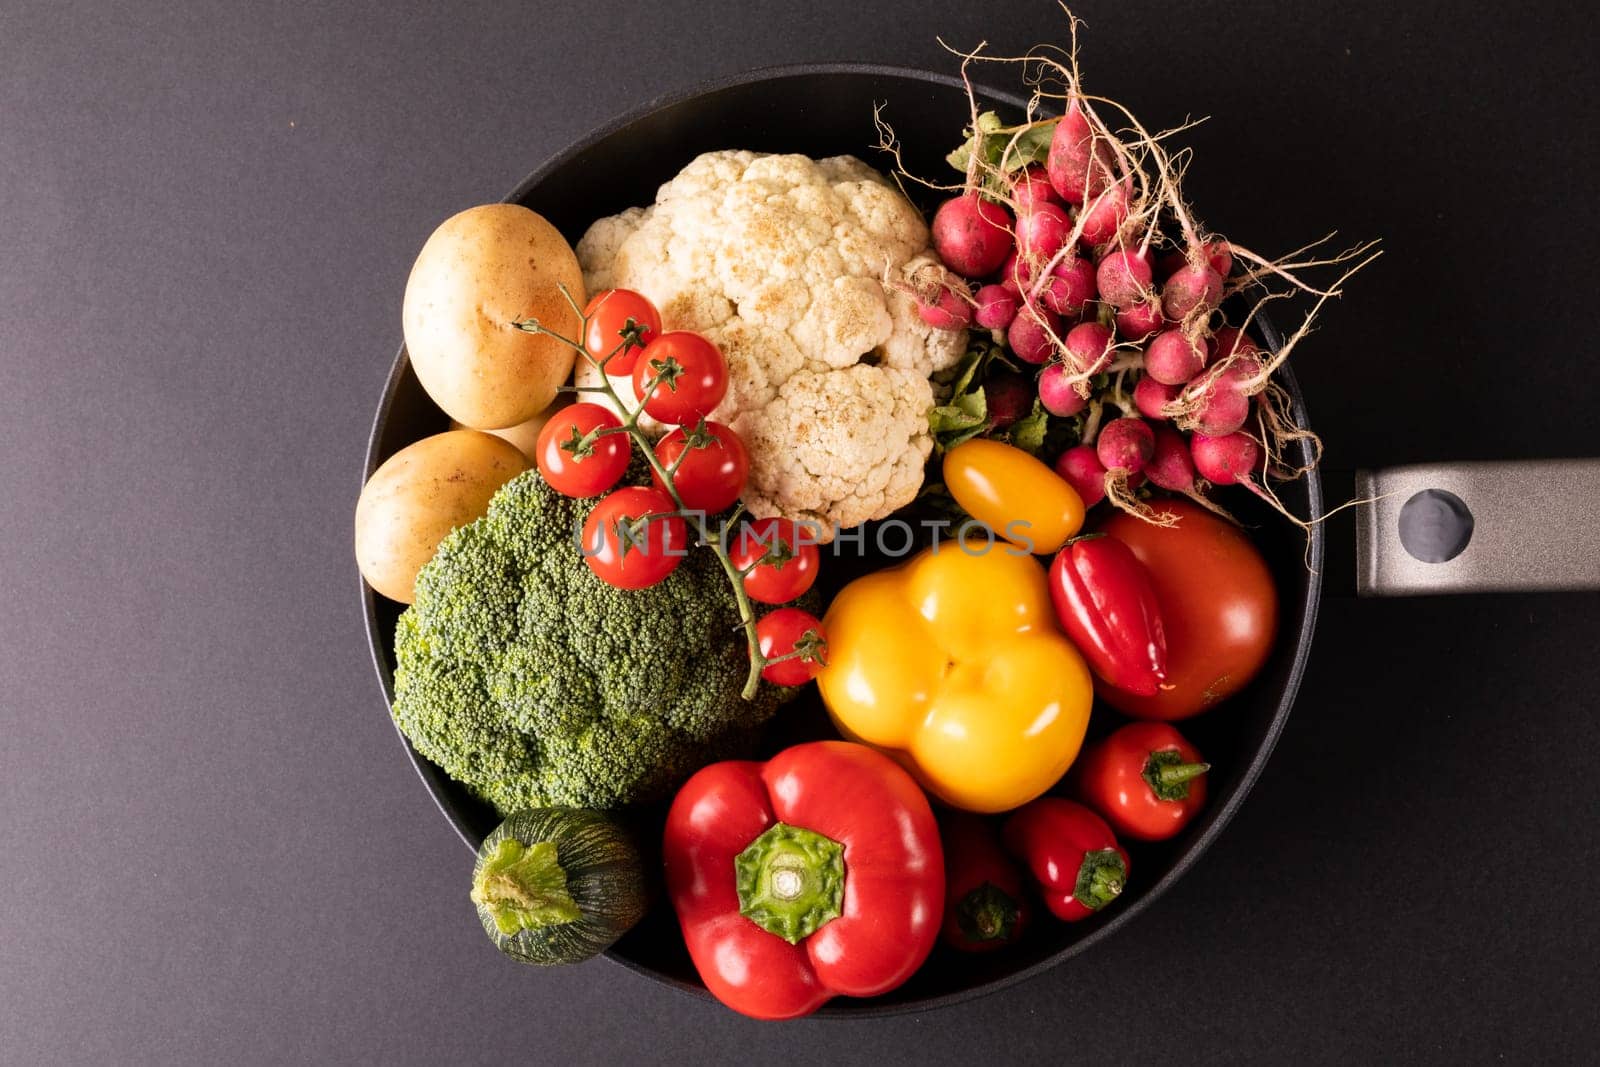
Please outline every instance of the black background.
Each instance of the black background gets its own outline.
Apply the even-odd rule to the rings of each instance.
[[[466,854],[406,763],[370,674],[348,544],[366,430],[399,335],[399,299],[412,256],[436,221],[467,204],[498,198],[541,159],[614,114],[707,77],[771,63],[854,58],[954,70],[934,38],[1015,51],[1066,32],[1052,4],[889,3],[259,4],[18,3],[0,2],[0,1062],[839,1060],[1585,1060],[1600,1037],[1596,686],[1600,599],[1592,595],[1327,603],[1300,705],[1254,795],[1198,868],[1127,930],[1052,974],[997,996],[919,1017],[761,1026],[650,984],[602,960],[550,974],[513,965],[490,950],[462,896]],[[1204,114],[1188,190],[1214,225],[1258,248],[1286,248],[1329,229],[1384,239],[1387,250],[1296,361],[1332,466],[1596,453],[1594,130],[1600,117],[1590,21],[1575,5],[1428,6],[1120,3],[1080,6],[1088,84],[1161,126]]]

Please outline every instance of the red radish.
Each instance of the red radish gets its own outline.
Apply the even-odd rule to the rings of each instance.
[[[1044,167],[1039,164],[1031,164],[1016,175],[1013,179],[1011,194],[1017,213],[1023,213],[1036,204],[1058,202],[1059,198],[1050,183]]]
[[[999,268],[1013,247],[1010,214],[1002,205],[983,199],[977,192],[969,192],[945,201],[937,210],[931,226],[932,239],[937,253],[946,266],[969,278],[984,277]]]
[[[1014,250],[1006,260],[1000,270],[1000,284],[1016,293],[1028,292],[1033,280],[1034,267]]]
[[[1150,292],[1153,276],[1148,250],[1131,251],[1120,249],[1107,253],[1099,262],[1096,275],[1098,291],[1102,299],[1119,309],[1127,309],[1139,302]]]
[[[1162,326],[1164,321],[1161,312],[1159,301],[1151,298],[1116,312],[1115,319],[1117,330],[1125,340],[1140,341],[1154,333]]]
[[[1208,265],[1187,264],[1176,271],[1162,284],[1163,311],[1167,318],[1182,321],[1192,314],[1209,314],[1221,301],[1223,290],[1223,277]]]
[[[1129,184],[1125,181],[1108,188],[1084,207],[1081,219],[1081,235],[1084,242],[1093,246],[1102,245],[1114,239],[1129,215]]]
[[[1154,435],[1150,426],[1138,417],[1121,417],[1110,422],[1102,428],[1096,442],[1096,451],[1101,464],[1112,474],[1137,474],[1144,470],[1154,453]]]
[[[1195,472],[1188,445],[1182,435],[1168,427],[1158,427],[1154,432],[1154,445],[1152,457],[1145,468],[1145,474],[1154,485],[1167,490],[1189,494],[1195,493],[1194,477]]]
[[[1210,267],[1225,279],[1231,271],[1232,263],[1232,255],[1231,250],[1225,241],[1218,240],[1201,245],[1201,251]],[[1157,264],[1157,278],[1164,279],[1189,263],[1189,255],[1185,250],[1175,249],[1162,256]]]
[[[1156,421],[1163,421],[1169,417],[1162,410],[1182,392],[1181,385],[1166,385],[1147,375],[1140,378],[1133,390],[1132,396],[1134,405],[1139,412],[1147,418]]]
[[[1078,372],[1099,373],[1109,361],[1109,350],[1113,342],[1112,332],[1096,320],[1075,325],[1067,334],[1063,341],[1067,354]]]
[[[1095,269],[1092,263],[1080,257],[1068,256],[1056,264],[1040,297],[1046,306],[1064,315],[1075,316],[1083,310],[1084,305],[1096,296]]]
[[[999,284],[987,284],[978,289],[975,295],[976,307],[973,320],[981,327],[993,330],[1005,330],[1015,317],[1020,305],[1019,295]]]
[[[1145,370],[1149,377],[1162,384],[1178,386],[1187,383],[1205,367],[1207,351],[1204,344],[1192,340],[1178,329],[1166,329],[1157,334],[1148,346],[1144,358]]]
[[[941,286],[932,302],[923,299],[918,302],[919,317],[927,324],[937,329],[954,331],[966,329],[972,320],[973,308],[965,296],[949,286]]]
[[[1190,421],[1197,432],[1213,436],[1224,436],[1240,429],[1248,418],[1250,407],[1250,397],[1245,390],[1246,385],[1259,373],[1260,367],[1253,357],[1243,357],[1210,378],[1204,387],[1201,402],[1192,414]]]
[[[1054,465],[1055,472],[1071,485],[1087,509],[1098,503],[1106,496],[1104,484],[1106,469],[1099,459],[1095,446],[1084,444],[1065,450]]]
[[[1226,279],[1231,271],[1233,259],[1230,247],[1225,241],[1218,240],[1205,244],[1203,248],[1210,266],[1219,276]]]
[[[1042,364],[1048,361],[1054,353],[1055,345],[1051,335],[1060,336],[1061,318],[1046,308],[1025,308],[1016,315],[1007,331],[1007,341],[1012,351],[1019,359],[1031,364]]]
[[[987,413],[992,429],[1002,429],[1011,425],[1031,412],[1035,393],[1032,381],[1020,373],[1006,369],[1000,369],[989,375],[983,384]]]
[[[1221,436],[1211,436],[1196,432],[1189,445],[1195,468],[1202,477],[1217,485],[1243,484],[1259,492],[1253,481],[1252,476],[1260,460],[1260,448],[1256,441],[1246,434],[1237,431]]]
[[[1224,326],[1216,331],[1213,338],[1214,348],[1214,363],[1219,363],[1236,352],[1242,355],[1258,355],[1260,350],[1253,340],[1236,327]]]
[[[1059,204],[1046,202],[1034,205],[1016,217],[1016,247],[1022,256],[1036,264],[1046,264],[1067,242],[1073,232],[1073,223],[1066,211]]]
[[[1239,391],[1231,389],[1219,389],[1214,386],[1194,414],[1191,421],[1197,432],[1213,432],[1217,435],[1223,435],[1239,430],[1248,418],[1250,405],[1249,397]]]
[[[1046,366],[1038,381],[1038,396],[1043,407],[1052,414],[1063,417],[1075,416],[1088,406],[1088,398],[1080,394],[1073,384],[1068,383],[1071,373],[1063,363],[1053,362]]]
[[[1046,162],[1046,169],[1051,184],[1061,198],[1071,204],[1082,205],[1087,198],[1098,194],[1110,180],[1114,157],[1108,140],[1103,137],[1096,138],[1078,100],[1073,99],[1054,130]]]
[[[1069,282],[1052,274],[1037,282],[1029,297],[1054,312],[1075,317],[1082,306],[1074,308],[1071,303],[1072,294]]]

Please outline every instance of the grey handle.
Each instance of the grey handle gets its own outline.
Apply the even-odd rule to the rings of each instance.
[[[1600,459],[1418,465],[1357,472],[1356,497],[1376,502],[1358,510],[1356,554],[1358,595],[1369,596],[1498,591],[1559,591],[1600,589]]]

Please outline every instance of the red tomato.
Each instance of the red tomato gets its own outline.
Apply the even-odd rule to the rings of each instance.
[[[662,423],[690,426],[709,414],[723,398],[727,389],[727,365],[718,348],[702,335],[688,331],[669,331],[662,334],[647,346],[632,371],[635,396],[642,400],[645,412]]]
[[[552,488],[569,497],[590,497],[604,492],[616,484],[626,470],[631,453],[630,435],[624,432],[608,433],[583,445],[584,438],[595,429],[621,428],[621,422],[613,412],[597,404],[577,403],[560,409],[541,429],[536,441],[535,460],[537,468]]]
[[[825,660],[826,644],[821,624],[814,616],[798,608],[784,607],[770,612],[758,621],[756,627],[759,648],[762,655],[770,659],[789,655],[799,650],[803,654],[767,665],[761,672],[762,678],[777,685],[792,686],[802,685],[814,678]]]
[[[675,514],[675,505],[668,495],[658,489],[646,487],[625,487],[604,498],[590,512],[582,530],[582,543],[585,562],[596,575],[612,586],[627,589],[641,589],[661,581],[677,567],[687,549],[688,539],[684,520]]]
[[[1149,573],[1161,613],[1168,645],[1166,688],[1147,698],[1096,683],[1100,697],[1112,706],[1138,719],[1181,720],[1206,710],[1243,688],[1264,666],[1275,639],[1278,611],[1277,593],[1264,559],[1242,531],[1187,500],[1156,501],[1154,509],[1178,516],[1178,525],[1162,528],[1121,511],[1104,523],[1103,530],[1127,544]]]
[[[584,311],[586,323],[584,346],[592,361],[603,362],[606,374],[618,376],[631,373],[644,346],[662,332],[661,316],[654,305],[640,293],[625,289],[607,289],[594,295]]]
[[[708,421],[688,432],[680,427],[666,434],[656,445],[655,454],[669,470],[674,462],[680,463],[671,477],[685,508],[711,514],[721,512],[738,500],[744,489],[749,469],[748,453],[738,433],[723,424]],[[659,475],[651,471],[656,488],[666,489]]]
[[[769,517],[750,521],[744,525],[730,550],[730,559],[743,574],[746,593],[755,601],[770,604],[783,604],[795,599],[807,591],[815,581],[819,566],[819,553],[812,530],[803,528],[787,518]]]

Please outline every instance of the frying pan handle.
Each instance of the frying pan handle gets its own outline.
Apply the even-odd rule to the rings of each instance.
[[[1356,510],[1356,588],[1361,597],[1488,591],[1567,591],[1600,589],[1600,459],[1418,465],[1356,472],[1355,496],[1375,502]]]

